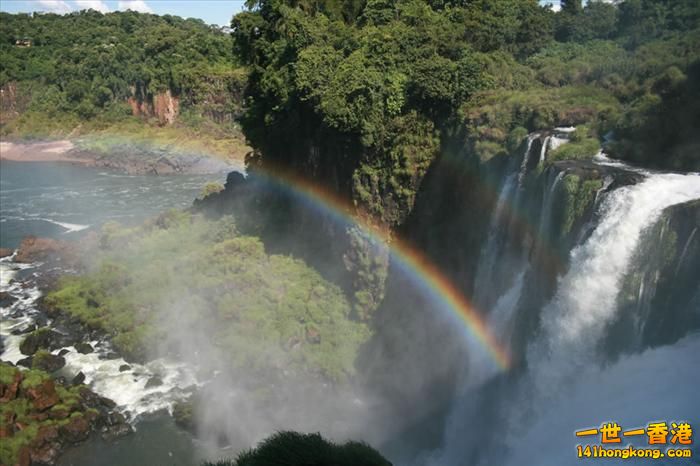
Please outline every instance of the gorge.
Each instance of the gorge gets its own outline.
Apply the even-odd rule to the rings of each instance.
[[[698,150],[700,9],[695,2],[563,2],[559,13],[534,1],[460,2],[396,0],[294,2],[259,0],[234,17],[230,37],[192,20],[126,13],[75,12],[65,17],[7,18],[6,42],[39,21],[34,49],[1,46],[8,59],[0,83],[21,96],[1,134],[19,145],[48,119],[56,136],[103,147],[105,163],[93,167],[2,160],[0,291],[2,382],[1,462],[73,464],[196,464],[228,457],[231,465],[265,464],[280,445],[300,464],[308,441],[338,464],[455,465],[576,464],[578,445],[600,443],[575,432],[617,422],[626,431],[657,422],[696,424],[699,417],[697,352],[700,348],[700,173]],[[62,21],[112,28],[117,46],[91,43],[81,31],[73,32],[92,56],[126,53],[129,71],[99,71],[79,60],[66,67],[67,83],[57,76],[38,77],[31,65],[37,57],[72,55],[50,32]],[[189,157],[190,147],[174,156],[155,139],[165,131],[230,140],[250,148],[243,167],[224,175],[212,159],[231,146],[196,146],[199,171],[149,169],[146,153],[157,161]],[[47,407],[37,403],[34,381],[40,380],[61,394]],[[85,427],[73,442],[64,413]],[[645,436],[623,440],[622,447],[649,448]],[[151,38],[156,29],[163,39],[137,48],[135,38]],[[660,464],[693,464],[694,459],[657,459]],[[139,135],[110,135],[115,128],[139,131]],[[134,139],[155,143],[142,153]],[[151,70],[137,64],[153,58]],[[686,449],[698,456],[696,441]],[[148,168],[129,173],[134,163]]]

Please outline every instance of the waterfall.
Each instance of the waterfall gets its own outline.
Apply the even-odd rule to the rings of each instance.
[[[515,206],[518,194],[522,188],[522,182],[527,171],[527,164],[533,142],[540,136],[536,132],[528,136],[526,147],[518,165],[511,163],[509,167],[504,181],[500,189],[496,204],[490,219],[486,245],[480,254],[474,286],[474,300],[480,308],[490,305],[489,300],[492,296],[493,280],[495,273],[495,269],[503,250],[503,244],[507,239],[507,227],[511,219],[511,213],[506,210]]]
[[[545,161],[546,153],[550,143],[550,137],[546,137],[543,142],[542,145],[540,153],[539,162],[539,163],[543,163]]]
[[[524,464],[555,465],[576,463],[574,430],[613,420],[633,428],[658,419],[699,419],[700,409],[696,392],[700,379],[694,359],[700,350],[700,334],[691,334],[671,345],[652,348],[640,353],[611,357],[600,348],[619,312],[618,300],[625,277],[634,266],[633,257],[640,252],[642,234],[659,221],[665,209],[700,197],[700,174],[666,174],[645,172],[641,182],[607,191],[609,180],[596,196],[597,215],[592,230],[570,253],[568,270],[558,279],[553,297],[540,309],[538,329],[527,343],[524,370],[494,379],[470,372],[469,377],[479,381],[480,387],[470,386],[455,402],[447,423],[443,447],[421,459],[417,464],[440,465],[513,465]],[[509,335],[508,327],[513,321],[512,315],[521,311],[513,300],[527,284],[519,273],[513,284],[492,309],[489,320],[496,335]],[[545,189],[538,225],[541,234],[548,230],[552,194],[563,175],[559,172]],[[659,277],[643,277],[639,294],[655,293],[651,282]],[[688,241],[681,245],[681,261],[685,258],[687,245],[695,234],[693,230]]]
[[[541,337],[528,348],[527,360],[539,393],[548,392],[559,388],[559,384],[596,359],[596,346],[603,337],[606,327],[615,316],[617,298],[622,280],[644,229],[654,224],[666,207],[700,197],[700,175],[654,174],[639,184],[620,188],[609,194],[603,202],[601,208],[601,220],[587,241],[571,251],[571,265],[567,274],[560,279],[556,295],[543,310],[541,318]]]

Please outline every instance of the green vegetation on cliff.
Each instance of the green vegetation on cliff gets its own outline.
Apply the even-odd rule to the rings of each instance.
[[[416,194],[432,162],[450,147],[464,147],[482,161],[508,154],[528,132],[560,125],[587,125],[587,136],[557,153],[557,159],[591,157],[604,137],[611,129],[618,142],[609,148],[613,155],[651,165],[684,169],[698,169],[697,132],[692,130],[698,117],[698,78],[693,70],[700,57],[700,3],[690,0],[674,1],[628,0],[616,5],[599,1],[569,1],[561,12],[555,12],[533,0],[509,0],[460,2],[429,0],[370,0],[362,2],[260,0],[247,2],[250,9],[233,18],[235,48],[242,62],[251,68],[243,130],[265,166],[295,170],[322,180],[388,226],[400,225],[411,211]]]
[[[89,326],[109,332],[115,346],[127,356],[142,358],[162,344],[164,351],[177,351],[176,346],[184,329],[196,329],[209,335],[212,346],[222,351],[222,360],[230,361],[231,368],[250,368],[262,371],[287,370],[321,374],[330,379],[341,380],[353,373],[356,353],[360,344],[370,336],[367,326],[350,320],[350,306],[339,288],[321,278],[319,274],[299,260],[284,255],[268,255],[258,238],[239,235],[230,217],[212,222],[183,212],[170,211],[143,227],[127,229],[111,224],[105,227],[100,238],[100,249],[94,270],[82,276],[65,278],[58,289],[46,297],[47,304],[74,315]]]

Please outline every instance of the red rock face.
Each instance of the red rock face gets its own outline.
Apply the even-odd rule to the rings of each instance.
[[[169,90],[164,93],[161,93],[155,96],[154,101],[154,107],[155,113],[161,124],[170,124],[174,123],[179,112],[179,98],[173,96]]]
[[[141,116],[148,117],[155,116],[161,125],[169,125],[174,123],[179,113],[179,98],[175,96],[168,89],[167,91],[157,94],[151,99],[140,99],[135,97],[131,97],[127,99],[134,116]]]
[[[20,372],[16,372],[13,382],[8,385],[0,384],[0,403],[5,403],[13,400],[16,398],[19,386],[22,380],[22,375]]]
[[[39,238],[32,236],[28,236],[22,240],[15,260],[18,262],[28,263],[42,260],[51,254],[56,253],[64,249],[65,245],[60,242],[59,241],[47,238]]]
[[[61,400],[55,390],[55,386],[53,380],[47,380],[39,385],[26,390],[27,397],[32,401],[33,407],[37,410],[42,411],[55,405]]]

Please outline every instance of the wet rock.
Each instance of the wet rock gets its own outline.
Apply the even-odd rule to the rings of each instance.
[[[16,328],[11,331],[11,334],[16,336],[19,335],[24,335],[28,333],[33,332],[37,328],[35,324],[33,323],[26,323]]]
[[[80,385],[84,383],[85,379],[85,375],[81,370],[71,381],[72,386],[73,385]]]
[[[20,352],[25,355],[32,355],[37,352],[40,348],[49,349],[53,340],[60,335],[48,328],[44,327],[34,331],[26,336],[20,344]]]
[[[111,410],[112,409],[116,408],[116,403],[112,400],[105,397],[99,397],[99,402],[101,406]]]
[[[34,440],[34,444],[41,445],[58,439],[59,435],[58,429],[54,426],[43,426],[39,428],[37,435]]]
[[[85,408],[90,408],[97,409],[100,405],[99,396],[86,387],[80,389],[79,393],[82,399],[82,403]]]
[[[53,443],[48,443],[39,447],[30,447],[31,465],[49,465],[54,464],[60,453],[60,444],[55,442]]]
[[[121,372],[123,372],[131,370],[131,366],[127,364],[122,364],[124,365],[120,365],[119,370]]]
[[[63,348],[65,349],[61,349],[58,353],[59,356],[63,356],[69,353],[70,351],[70,350]]]
[[[161,386],[163,383],[162,379],[158,376],[152,376],[147,382],[145,386],[146,389]]]
[[[75,345],[76,351],[82,354],[87,354],[91,353],[95,350],[94,349],[90,344],[86,343],[79,343]]]
[[[127,435],[133,432],[132,427],[127,423],[121,423],[111,426],[105,426],[101,434],[102,439],[106,441],[113,441],[119,438]]]
[[[0,293],[0,307],[6,308],[10,307],[13,303],[17,301],[17,298],[13,297],[10,293],[3,291],[1,292]]]
[[[3,258],[11,256],[14,252],[12,249],[6,248],[0,248],[0,258]]]
[[[121,356],[115,352],[112,351],[108,352],[99,354],[99,359],[104,360],[118,359]]]
[[[22,366],[28,368],[32,368],[33,361],[33,357],[29,355],[29,357],[18,360],[17,363],[18,366]]]
[[[70,422],[59,429],[63,438],[70,442],[74,443],[86,440],[89,435],[91,427],[87,419],[83,416],[70,417]]]
[[[53,380],[47,380],[36,386],[26,389],[26,395],[31,401],[33,406],[36,410],[41,411],[56,405],[60,400],[58,395],[55,390],[55,386]]]
[[[45,353],[41,352],[36,354],[33,359],[32,368],[42,370],[51,373],[56,371],[60,369],[65,366],[65,359],[61,356],[54,355],[50,353]]]

